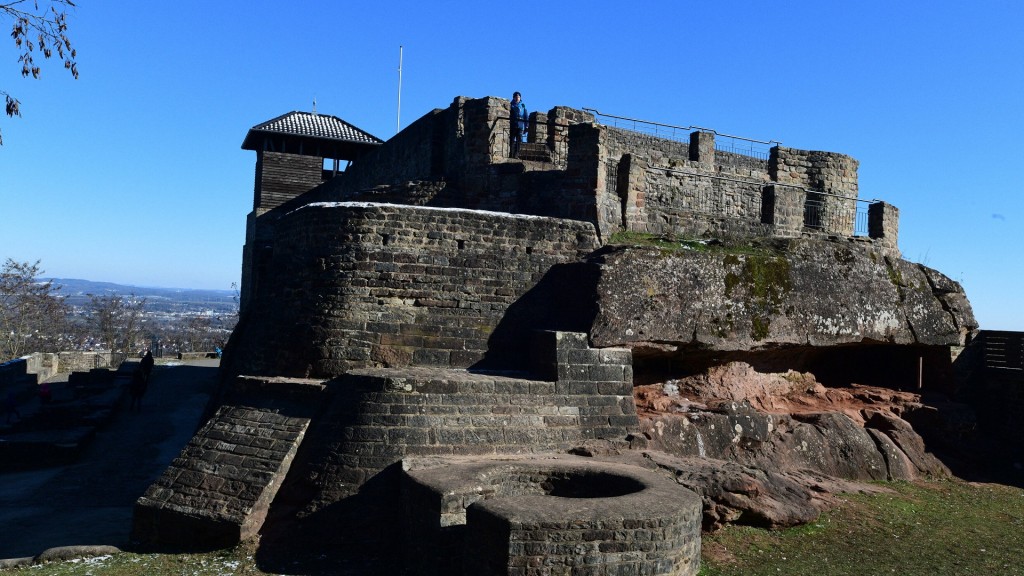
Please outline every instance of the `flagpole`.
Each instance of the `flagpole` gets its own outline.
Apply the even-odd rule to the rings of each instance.
[[[402,64],[403,46],[400,45],[399,56],[398,79],[398,92],[397,115],[396,135],[400,130],[401,97],[402,75]]]

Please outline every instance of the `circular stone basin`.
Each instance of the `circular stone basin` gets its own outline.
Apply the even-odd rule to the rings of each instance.
[[[586,471],[570,472],[550,471],[545,480],[541,481],[539,485],[546,495],[565,498],[604,498],[617,497],[641,491],[645,487],[634,478],[603,472]]]
[[[699,562],[701,499],[669,478],[636,467],[568,456],[507,460],[454,460],[406,461],[403,494],[406,516],[407,568],[414,574],[592,574],[596,565],[602,566],[600,573],[696,575]]]

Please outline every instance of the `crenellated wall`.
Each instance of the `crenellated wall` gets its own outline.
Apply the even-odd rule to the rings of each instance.
[[[691,237],[794,237],[802,234],[854,236],[858,203],[857,161],[847,155],[774,146],[767,159],[716,149],[716,133],[700,130],[691,132],[688,143],[596,123],[593,113],[561,107],[529,115],[530,161],[509,157],[508,100],[492,97],[473,99],[459,97],[446,109],[434,111],[421,118],[330,183],[333,200],[375,201],[446,207],[458,207],[574,219],[594,223],[603,242],[619,230]],[[888,210],[884,217],[876,211],[869,212],[868,238],[885,239],[881,246],[896,251],[897,211]],[[799,220],[775,212],[782,196],[801,205]]]

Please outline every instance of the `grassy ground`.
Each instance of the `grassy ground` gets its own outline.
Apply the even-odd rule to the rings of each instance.
[[[702,576],[821,575],[835,576],[896,574],[901,576],[970,575],[1002,576],[1024,575],[1024,490],[993,484],[973,484],[957,481],[941,481],[917,484],[901,483],[886,484],[894,490],[892,494],[844,496],[844,505],[822,516],[817,522],[792,529],[775,532],[732,526],[704,539]]]
[[[847,495],[842,505],[809,525],[777,532],[735,526],[704,538],[702,576],[812,575],[817,576],[871,575],[930,576],[978,575],[991,576],[1024,575],[1024,490],[995,484],[973,484],[957,481],[939,481],[918,484],[900,483],[886,484],[893,492],[873,495]],[[244,546],[233,550],[197,555],[123,554],[7,570],[4,574],[123,576],[142,574],[206,576],[261,575],[251,549]]]

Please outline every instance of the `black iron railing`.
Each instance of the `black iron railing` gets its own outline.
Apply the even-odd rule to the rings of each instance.
[[[1024,333],[1018,332],[985,330],[980,332],[980,336],[983,346],[983,355],[985,368],[990,370],[1024,372]]]
[[[689,142],[691,132],[703,132],[715,135],[715,149],[718,151],[747,156],[766,162],[768,161],[771,147],[782,143],[775,140],[760,140],[721,133],[713,129],[696,126],[689,126],[685,127],[632,118],[606,114],[594,109],[584,108],[582,109],[604,119],[601,123],[605,125],[628,130],[661,138],[684,142]]]
[[[854,236],[868,236],[868,201],[808,190],[804,206],[804,227],[820,230],[825,228],[834,229],[852,225]],[[826,201],[825,196],[832,199]]]

